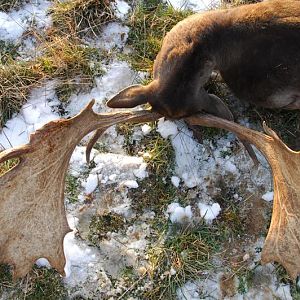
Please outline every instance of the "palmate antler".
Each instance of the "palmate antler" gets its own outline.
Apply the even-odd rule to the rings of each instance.
[[[64,192],[65,178],[71,156],[75,147],[85,135],[98,128],[106,128],[121,122],[146,122],[156,120],[159,116],[146,111],[140,112],[131,112],[104,114],[100,115],[93,112],[92,108],[94,101],[92,101],[81,113],[70,119],[50,122],[30,136],[30,142],[25,145],[5,151],[0,154],[0,163],[12,158],[20,158],[20,163],[14,168],[0,177],[0,263],[11,264],[14,268],[13,273],[14,277],[21,277],[28,273],[37,259],[41,257],[47,258],[50,263],[59,273],[64,274],[65,257],[63,250],[63,240],[66,233],[70,231],[66,218],[64,206]]]
[[[60,273],[64,274],[65,257],[63,251],[63,239],[66,233],[70,230],[67,224],[64,208],[64,182],[70,158],[75,147],[85,135],[94,130],[99,129],[97,136],[108,127],[121,122],[145,122],[157,120],[160,116],[146,111],[103,114],[97,114],[92,111],[93,101],[80,114],[71,119],[51,122],[31,135],[29,144],[0,153],[0,163],[12,158],[20,158],[19,165],[0,177],[0,263],[6,263],[14,265],[14,277],[23,277],[31,268],[33,263],[40,257],[45,257]],[[298,230],[300,223],[300,198],[300,153],[292,151],[279,139],[275,133],[265,126],[265,130],[268,135],[251,130],[231,122],[211,116],[198,116],[187,118],[191,124],[222,128],[233,132],[252,143],[265,155],[270,164],[273,171],[274,183],[274,204],[272,220],[262,255],[262,262],[276,261],[282,264],[287,270],[290,276],[295,279],[300,270],[300,260],[299,256],[300,234]]]
[[[283,143],[274,131],[273,131],[264,124],[264,128],[265,134],[252,130],[231,122],[211,116],[204,116],[200,117],[192,117],[187,120],[193,125],[198,125],[221,128],[236,133],[238,136],[247,140],[258,148],[267,159],[271,167],[273,175],[274,197],[272,218],[267,237],[262,252],[262,264],[275,261],[283,265],[292,279],[296,279],[300,271],[300,180],[300,152],[293,151]]]

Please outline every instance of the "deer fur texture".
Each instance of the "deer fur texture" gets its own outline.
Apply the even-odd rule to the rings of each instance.
[[[154,80],[146,86],[136,85],[126,88],[120,92],[108,102],[108,106],[113,108],[132,107],[149,102],[154,111],[173,119],[185,117],[200,111],[212,114],[225,119],[233,120],[232,114],[225,104],[217,96],[207,93],[203,87],[208,80],[213,70],[218,70],[226,83],[234,94],[240,99],[259,106],[269,108],[300,109],[300,0],[271,0],[252,4],[229,9],[219,10],[193,15],[178,23],[164,38],[162,47],[154,63]]]

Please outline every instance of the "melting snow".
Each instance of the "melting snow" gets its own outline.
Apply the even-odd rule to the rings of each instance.
[[[59,114],[56,111],[57,107],[60,103],[55,94],[55,89],[56,81],[49,81],[42,87],[33,89],[27,102],[22,108],[19,113],[9,120],[6,123],[0,134],[0,149],[6,149],[27,143],[29,139],[30,134],[41,127],[45,124],[51,121],[59,118]]]
[[[66,108],[70,116],[72,116],[76,114],[86,105],[93,99],[96,99],[95,111],[108,111],[104,101],[109,99],[122,89],[136,82],[137,78],[138,79],[136,74],[129,66],[127,62],[115,60],[108,66],[104,67],[105,71],[105,75],[101,77],[95,78],[96,85],[90,92],[86,93],[73,94],[69,100],[70,104]]]
[[[158,122],[157,128],[157,132],[159,132],[163,138],[168,138],[168,137],[173,135],[173,136],[177,134],[178,130],[177,129],[177,125],[173,122],[168,120],[164,121],[166,120],[163,118],[161,118]]]
[[[128,13],[130,9],[130,7],[125,1],[121,0],[116,0],[115,3],[116,12],[116,16],[121,19],[125,19],[124,18]]]
[[[217,203],[213,203],[212,205],[208,205],[200,202],[198,203],[198,207],[200,211],[201,217],[202,217],[209,223],[211,223],[219,214],[221,210],[221,208],[219,204]]]
[[[164,1],[167,2],[171,5],[176,9],[184,10],[189,9],[191,9],[196,12],[201,11],[203,11],[215,8],[219,6],[221,1],[219,0],[168,0]]]
[[[169,205],[166,212],[170,214],[170,219],[172,223],[179,223],[184,224],[189,222],[192,220],[193,214],[191,208],[191,206],[189,205],[185,207],[181,207],[179,203],[175,202]]]
[[[0,11],[0,39],[3,40],[15,41],[20,38],[25,31],[34,23],[36,28],[40,29],[51,26],[51,18],[47,15],[47,11],[51,5],[51,1],[42,0],[38,0],[33,3],[28,3],[21,7],[20,9],[9,12],[8,13]]]
[[[266,193],[262,196],[263,201],[264,200],[269,202],[272,201],[273,201],[274,193],[275,192],[268,192]]]

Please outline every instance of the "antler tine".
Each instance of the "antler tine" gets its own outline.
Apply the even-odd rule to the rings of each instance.
[[[98,129],[88,147],[89,154],[91,146],[99,135],[108,127],[121,122],[149,122],[157,119],[161,116],[148,111],[109,113],[111,114],[97,114],[92,111],[92,101],[81,113],[69,120],[59,120],[47,124],[31,136],[29,144],[0,153],[0,162],[17,157],[22,157],[22,162],[18,167],[11,170],[0,177],[0,262],[12,264],[15,268],[14,277],[20,277],[26,274],[30,269],[32,264],[40,257],[48,258],[51,263],[62,274],[65,261],[62,242],[66,233],[70,231],[66,219],[64,207],[64,182],[70,158],[75,147],[84,136],[90,132]],[[264,263],[274,260],[280,263],[285,267],[292,278],[296,277],[300,270],[300,258],[298,254],[300,247],[300,233],[298,229],[300,225],[300,152],[295,152],[289,149],[272,130],[266,129],[268,135],[249,129],[232,122],[208,115],[197,115],[187,119],[191,124],[221,128],[234,132],[240,137],[255,145],[266,157],[270,164],[273,172],[274,188],[274,206],[271,224],[261,258]],[[47,228],[47,232],[43,232],[40,228]]]

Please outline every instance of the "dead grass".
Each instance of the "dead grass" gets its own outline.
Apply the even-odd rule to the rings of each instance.
[[[12,117],[13,113],[17,112],[26,101],[30,90],[35,87],[41,86],[46,79],[59,78],[61,83],[60,95],[63,97],[64,92],[68,93],[70,89],[76,85],[90,85],[94,76],[98,76],[103,74],[101,69],[98,64],[91,65],[90,61],[100,59],[101,55],[98,50],[80,45],[73,40],[68,38],[54,35],[41,45],[42,55],[34,60],[26,62],[23,62],[14,60],[7,64],[0,66],[0,126],[3,126],[8,119]],[[77,77],[78,76],[80,77],[80,82]]]
[[[24,3],[29,2],[28,0],[0,0],[0,11],[4,11],[6,12],[19,7]]]
[[[55,0],[54,6],[51,9],[51,13],[53,21],[54,27],[56,29],[60,32],[62,32],[72,36],[79,36],[81,37],[92,34],[96,36],[101,32],[101,26],[106,23],[114,19],[114,12],[110,4],[115,1],[103,0],[69,0],[65,1]]]
[[[0,57],[1,61],[0,68],[0,127],[4,125],[7,120],[12,117],[13,113],[17,112],[27,100],[28,95],[32,88],[42,86],[46,79],[56,78],[60,79],[60,85],[57,89],[61,100],[66,100],[70,94],[70,91],[74,92],[78,87],[90,85],[94,76],[98,76],[104,74],[100,65],[104,57],[98,50],[82,45],[77,36],[82,30],[85,34],[90,30],[95,31],[99,31],[102,24],[112,19],[113,17],[111,8],[107,0],[94,0],[84,1],[80,0],[72,1],[57,1],[53,5],[52,15],[54,22],[54,27],[43,34],[35,32],[27,33],[33,35],[38,42],[38,52],[40,53],[38,57],[27,62],[17,60],[17,50],[14,45],[4,42],[0,43]],[[3,1],[3,5],[8,9],[14,7],[22,1]]]
[[[222,0],[222,5],[220,6],[227,7],[231,7],[238,6],[246,4],[250,4],[260,2],[263,0]]]

